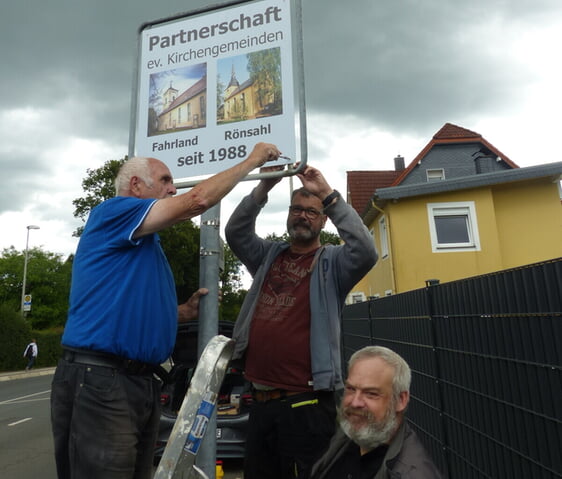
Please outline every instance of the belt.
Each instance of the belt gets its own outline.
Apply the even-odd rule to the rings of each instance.
[[[63,354],[63,359],[69,362],[87,365],[112,368],[129,375],[149,375],[156,374],[164,380],[168,373],[159,365],[155,365],[108,354],[95,352],[83,351],[79,351],[64,349]]]
[[[271,400],[282,399],[292,396],[303,394],[307,394],[307,392],[301,391],[292,391],[281,389],[273,389],[269,390],[253,390],[253,399],[259,402],[266,402]]]

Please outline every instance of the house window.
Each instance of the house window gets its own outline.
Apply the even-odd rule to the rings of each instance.
[[[365,295],[361,292],[357,292],[359,293],[352,293],[351,296],[351,304],[354,304],[364,302],[366,298],[365,299]]]
[[[386,223],[385,216],[382,216],[379,220],[379,234],[380,238],[381,258],[388,257],[388,243]]]
[[[459,202],[457,203],[431,203],[427,205],[431,239],[433,252],[470,251],[480,251],[480,244],[476,216],[476,212],[474,202]]]
[[[427,180],[428,182],[444,180],[445,176],[444,169],[427,169],[426,172]]]

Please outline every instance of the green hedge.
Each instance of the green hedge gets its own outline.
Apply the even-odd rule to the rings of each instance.
[[[27,359],[22,356],[27,345],[33,338],[36,339],[38,347],[38,356],[34,367],[48,367],[55,366],[62,353],[60,345],[62,330],[33,331],[28,323],[22,318],[20,314],[0,304],[0,371],[15,371],[24,369],[27,363]]]

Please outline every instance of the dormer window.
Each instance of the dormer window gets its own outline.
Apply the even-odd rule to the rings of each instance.
[[[426,172],[427,180],[428,182],[444,180],[445,176],[444,169],[440,168],[442,169],[427,169]]]

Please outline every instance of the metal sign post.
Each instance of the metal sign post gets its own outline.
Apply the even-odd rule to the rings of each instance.
[[[199,317],[204,320],[199,321],[198,352],[199,357],[208,343],[218,332],[219,267],[221,252],[220,235],[219,231],[220,225],[220,203],[205,212],[201,217],[200,238],[200,287],[206,287],[210,292],[200,300]],[[216,470],[216,409],[209,420],[208,432],[203,439],[201,450],[197,456],[196,463],[206,474],[209,478],[214,479]]]

